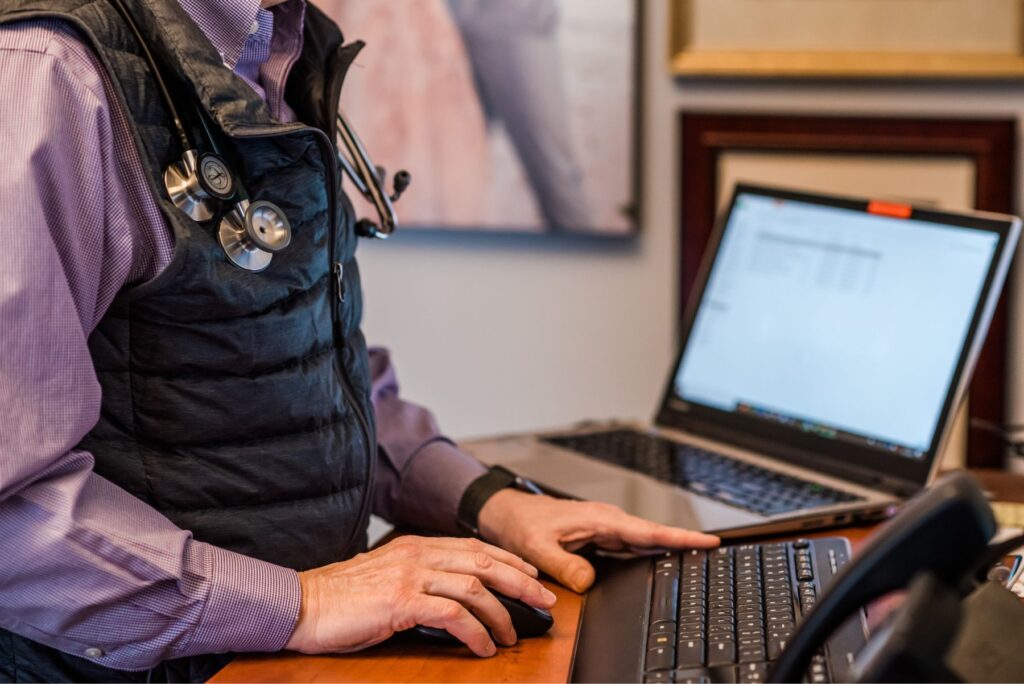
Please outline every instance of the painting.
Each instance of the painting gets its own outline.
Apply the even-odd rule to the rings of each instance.
[[[972,208],[1013,214],[1016,121],[986,120],[759,115],[727,113],[684,113],[680,115],[682,195],[680,272],[681,314],[698,278],[702,255],[712,231],[716,212],[725,205],[735,183],[744,181],[808,191],[873,197],[955,210]],[[942,462],[947,466],[1002,467],[1006,451],[1000,440],[982,427],[984,423],[1001,425],[1005,422],[1009,383],[1008,318],[1005,293],[995,313],[970,386],[968,400],[957,419]]]
[[[401,168],[410,171],[413,182],[396,207],[403,228],[628,236],[636,230],[636,192],[637,36],[640,6],[632,0],[424,0],[403,3],[390,0],[321,0],[317,5],[339,23],[347,41],[362,40],[367,44],[347,73],[340,105],[375,162],[391,173]]]
[[[830,0],[824,3],[805,0],[671,0],[670,70],[680,77],[936,79],[1018,79],[1024,77],[1024,48],[1020,29],[1024,15],[1023,0]]]

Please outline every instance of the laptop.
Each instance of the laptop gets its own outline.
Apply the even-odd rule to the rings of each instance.
[[[931,480],[967,388],[1016,248],[1021,226],[1020,218],[983,213],[959,213],[883,201],[816,194],[745,184],[738,185],[712,237],[683,329],[682,342],[653,424],[625,423],[593,424],[553,433],[511,435],[462,444],[484,463],[501,464],[557,494],[613,503],[638,516],[732,538],[869,521],[882,517]]]

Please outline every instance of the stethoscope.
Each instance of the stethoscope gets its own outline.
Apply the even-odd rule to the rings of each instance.
[[[126,21],[140,46],[184,151],[180,160],[171,163],[164,171],[163,179],[170,201],[198,224],[208,222],[216,215],[219,202],[233,203],[218,225],[217,240],[232,264],[249,271],[258,272],[268,268],[274,255],[290,245],[292,229],[285,212],[275,203],[264,200],[252,201],[241,179],[226,162],[207,120],[207,114],[193,97],[190,102],[204,138],[205,150],[200,149],[184,126],[154,57],[133,18],[121,0],[111,0]],[[354,130],[339,109],[337,120],[339,137],[345,152],[338,150],[338,162],[363,197],[374,206],[379,218],[377,224],[365,217],[356,222],[356,231],[360,236],[384,239],[395,231],[398,225],[394,204],[411,183],[411,175],[403,169],[394,175],[392,194],[388,195],[384,189],[386,174],[383,168],[374,165]]]

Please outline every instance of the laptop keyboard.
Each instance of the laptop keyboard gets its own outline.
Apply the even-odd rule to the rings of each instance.
[[[784,649],[796,629],[797,621],[815,606],[819,584],[810,541],[800,540],[790,543],[756,544],[721,548],[708,552],[697,550],[667,553],[653,560],[652,599],[647,630],[647,648],[643,666],[645,682],[766,682],[769,667]],[[814,683],[832,681],[824,650],[814,657],[805,680]],[[830,563],[842,564],[835,553],[829,553]]]
[[[770,470],[711,451],[673,442],[656,436],[632,430],[614,430],[602,432],[549,437],[542,439],[547,443],[633,470],[729,505],[767,516],[860,500],[858,496]]]

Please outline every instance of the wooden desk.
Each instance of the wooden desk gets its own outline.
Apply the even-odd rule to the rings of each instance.
[[[332,656],[306,656],[288,653],[241,656],[213,677],[213,682],[567,682],[570,674],[577,629],[582,611],[583,597],[549,582],[547,586],[557,595],[558,602],[553,610],[555,625],[549,635],[524,641],[511,648],[499,648],[498,656],[481,660],[462,647],[431,647],[401,638],[355,654]],[[1024,477],[993,471],[974,471],[981,483],[1001,501],[1024,501]],[[869,526],[828,530],[802,535],[809,537],[843,536],[849,538],[855,555],[874,528]]]
[[[241,656],[215,675],[211,682],[559,682],[568,680],[583,600],[581,596],[552,582],[544,583],[559,599],[552,611],[554,622],[552,630],[542,637],[522,641],[512,647],[500,647],[496,656],[485,659],[473,655],[467,648],[459,646],[430,646],[402,637],[355,654],[332,656],[307,656],[289,653]]]

